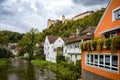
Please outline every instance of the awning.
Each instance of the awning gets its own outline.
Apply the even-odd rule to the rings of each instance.
[[[101,32],[98,33],[101,34],[111,31],[115,30],[120,29],[120,26],[117,27],[116,27],[109,29],[105,30]]]

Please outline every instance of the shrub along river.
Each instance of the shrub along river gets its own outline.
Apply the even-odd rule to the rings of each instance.
[[[55,73],[54,73],[48,70],[42,69],[44,70],[41,70],[34,66],[28,61],[26,60],[22,60],[17,58],[13,58],[12,60],[11,58],[11,64],[7,64],[9,65],[2,67],[4,66],[0,67],[0,80],[64,80],[57,76]]]

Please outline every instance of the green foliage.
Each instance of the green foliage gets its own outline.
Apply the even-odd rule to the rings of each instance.
[[[20,49],[24,49],[26,53],[27,51],[29,54],[29,59],[31,60],[33,57],[34,51],[33,53],[35,46],[35,45],[37,41],[38,31],[39,30],[32,28],[29,32],[25,34],[21,40],[21,42],[20,40],[18,46],[22,48]]]
[[[10,59],[6,58],[0,58],[0,67],[3,66],[8,65],[6,64],[10,63]]]
[[[4,30],[5,31],[0,31],[0,37],[1,35],[0,40],[0,44],[4,45],[8,43],[15,43],[19,41],[22,37],[24,34],[22,34],[15,32],[8,31]]]
[[[8,58],[12,55],[10,55],[11,53],[7,48],[0,45],[0,58]]]
[[[96,49],[99,51],[101,51],[103,47],[104,41],[104,39],[98,39],[97,41],[97,45]]]
[[[59,63],[62,61],[65,61],[65,57],[61,54],[63,53],[57,53],[56,62]]]
[[[49,29],[47,29],[43,30],[43,32],[39,34],[39,38],[40,36],[39,41],[44,41],[45,37],[45,35],[61,36],[68,37],[71,33],[75,33],[76,32],[76,28],[79,27],[81,27],[80,33],[81,32],[87,28],[87,27],[92,26],[97,26],[98,23],[101,18],[101,16],[104,14],[102,13],[106,10],[103,8],[101,10],[97,10],[97,11],[81,19],[75,20],[71,20],[66,23],[61,23],[63,22],[59,21],[53,25],[51,25]]]
[[[118,36],[111,38],[101,39],[93,40],[92,42],[90,41],[81,43],[81,49],[84,50],[91,51],[92,50],[90,46],[91,45],[94,51],[95,50],[100,51],[105,49],[112,50],[110,51],[114,53],[115,51],[120,49],[120,36]]]
[[[116,46],[116,49],[120,49],[120,36],[116,36],[118,37],[113,37],[112,40],[113,46]]]
[[[34,54],[33,59],[36,59],[45,60],[45,56],[44,53],[39,50],[35,50],[35,56]]]
[[[77,80],[79,77],[80,75],[79,72],[80,74],[79,69],[81,70],[79,66],[78,68],[78,66],[71,63],[69,64],[63,61],[61,61],[61,62],[56,64],[54,63],[42,60],[33,60],[31,61],[33,65],[36,65],[42,69],[47,69],[52,71],[60,75],[60,77],[64,78],[61,80]],[[80,64],[82,63],[77,63]]]

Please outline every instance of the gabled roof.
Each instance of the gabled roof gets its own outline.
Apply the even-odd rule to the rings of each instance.
[[[110,1],[101,19],[94,33],[95,33],[95,37],[101,37],[102,39],[102,34],[106,32],[111,30],[111,31],[120,27],[120,20],[114,20],[113,22],[114,15],[113,17],[114,10],[117,10],[115,9],[120,8],[120,0],[110,0]]]
[[[65,42],[66,42],[70,39],[67,37],[61,37],[61,39]]]
[[[88,32],[92,34],[93,34],[96,28],[97,27],[91,26],[90,26],[82,32],[80,33],[83,34],[88,33]]]
[[[50,43],[54,43],[59,37],[65,42],[70,38],[66,37],[56,36],[47,36]]]
[[[55,39],[56,41],[59,36],[47,36],[50,43],[54,43],[55,41]]]
[[[94,35],[93,32],[94,34],[95,28],[94,26],[89,26],[89,27],[82,32],[81,32],[80,36],[74,38],[70,38],[66,43],[67,44],[76,42],[80,42],[82,39],[85,40],[89,40],[93,39]],[[85,34],[89,32],[91,34]]]
[[[85,35],[81,36],[69,39],[66,43],[67,44],[77,42],[81,42],[82,38],[84,40],[89,40],[93,39],[93,35]]]

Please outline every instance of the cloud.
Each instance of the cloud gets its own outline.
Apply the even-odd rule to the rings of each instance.
[[[7,0],[0,0],[0,4],[4,2],[5,1]]]
[[[59,19],[61,20],[61,16],[64,15],[67,17],[65,18],[71,18],[76,15],[85,11],[90,10],[96,10],[101,8],[102,7],[106,6],[108,0],[0,0],[0,24],[8,25],[6,27],[2,27],[4,25],[0,25],[2,28],[3,29],[5,29],[13,31],[13,30],[16,31],[23,33],[27,32],[28,31],[33,27],[34,28],[38,28],[40,32],[41,31],[47,27],[47,21],[49,18],[54,19],[54,20]],[[102,4],[97,4],[100,3]],[[92,5],[94,6],[89,6]],[[86,5],[88,6],[85,6]]]
[[[72,0],[73,3],[78,4],[82,4],[86,6],[90,6],[99,5],[106,5],[104,4],[108,3],[109,0]]]

